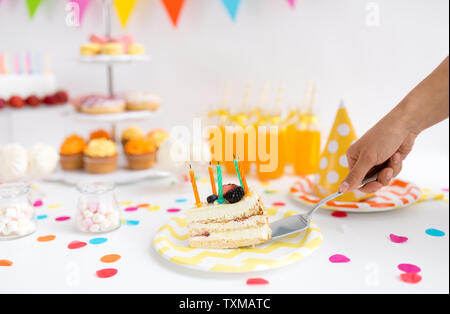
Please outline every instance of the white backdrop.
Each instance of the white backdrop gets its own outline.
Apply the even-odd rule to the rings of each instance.
[[[243,0],[236,20],[233,24],[220,0],[187,0],[176,30],[172,25],[159,0],[139,0],[129,22],[128,28],[123,32],[113,11],[113,34],[132,34],[154,56],[151,63],[134,66],[119,65],[115,72],[116,90],[123,91],[140,89],[155,92],[164,98],[164,106],[160,118],[143,125],[149,127],[168,127],[179,124],[190,125],[192,116],[203,114],[209,105],[218,104],[221,100],[225,81],[231,81],[233,87],[231,101],[237,105],[242,100],[245,84],[252,83],[254,87],[253,102],[257,102],[264,80],[272,80],[272,100],[281,80],[286,82],[286,104],[300,103],[307,79],[316,81],[318,86],[317,107],[325,141],[340,99],[344,99],[358,134],[363,133],[404,97],[406,93],[438,65],[448,54],[449,1],[445,0],[382,0],[374,1],[352,0],[298,0],[296,10],[291,10],[285,0]],[[82,93],[106,91],[105,69],[101,66],[77,63],[79,47],[93,33],[102,33],[101,0],[93,0],[85,15],[82,28],[68,27],[65,23],[65,0],[44,0],[32,21],[28,19],[25,1],[5,0],[0,4],[0,51],[38,51],[52,55],[52,68],[60,85],[74,95]],[[58,146],[65,134],[75,131],[84,132],[96,127],[67,121],[57,114],[41,114],[37,112],[30,114],[14,114],[14,139],[28,145],[37,141],[45,141]],[[415,156],[435,157],[445,161],[448,170],[448,120],[421,135],[416,145]],[[0,111],[0,144],[6,143],[5,114]],[[379,23],[372,17],[379,9]]]

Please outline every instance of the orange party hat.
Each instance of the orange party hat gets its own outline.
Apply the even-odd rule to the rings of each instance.
[[[337,191],[340,183],[345,179],[349,171],[346,153],[351,144],[358,139],[346,109],[342,101],[341,102],[334,123],[331,130],[325,147],[320,157],[320,162],[319,169],[316,175],[315,180],[314,192],[318,196],[322,198]],[[345,194],[336,199],[337,201],[352,202],[360,200],[371,196],[356,190]]]

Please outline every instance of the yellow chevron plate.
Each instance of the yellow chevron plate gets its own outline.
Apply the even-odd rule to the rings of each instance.
[[[160,228],[156,234],[153,242],[155,250],[164,258],[174,263],[197,270],[217,272],[248,272],[266,270],[277,268],[301,260],[314,252],[321,245],[323,238],[322,233],[318,226],[313,222],[308,230],[279,239],[275,240],[253,247],[234,249],[202,249],[189,247],[188,238],[188,231],[186,227],[186,222],[183,216],[173,218],[165,225]],[[288,211],[284,208],[273,207],[267,209],[271,221],[275,221],[282,218],[298,213],[294,211]]]

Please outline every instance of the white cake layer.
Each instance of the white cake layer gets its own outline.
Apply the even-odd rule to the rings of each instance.
[[[51,74],[26,74],[22,75],[12,74],[0,74],[0,98],[8,99],[10,97],[14,95],[20,96],[23,98],[33,95],[40,97],[53,94],[57,91],[56,78]]]
[[[196,236],[191,238],[192,241],[201,241],[203,242],[219,240],[230,241],[235,241],[257,239],[264,239],[268,240],[271,236],[271,230],[269,224],[258,226],[246,229],[242,229],[234,231],[220,232],[210,233],[210,236]]]
[[[195,222],[188,225],[191,236],[199,235],[207,233],[224,232],[240,230],[264,225],[268,223],[268,217],[261,215],[256,215],[250,217],[243,220],[233,220],[228,222],[222,223],[199,223]]]
[[[187,211],[186,214],[187,223],[190,224],[194,222],[228,221],[237,218],[248,217],[259,213],[259,197],[257,193],[253,192],[251,194],[245,197],[240,201],[236,203],[232,204],[219,204],[205,205],[199,208],[192,208]]]

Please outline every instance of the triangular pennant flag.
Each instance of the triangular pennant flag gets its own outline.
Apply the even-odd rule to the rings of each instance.
[[[337,191],[340,183],[345,179],[349,171],[346,153],[348,149],[357,138],[357,136],[350,119],[347,110],[342,102],[339,108],[325,147],[320,157],[319,169],[316,175],[314,190],[316,195],[322,198]],[[338,201],[351,202],[360,200],[372,196],[356,190],[345,194],[336,199]]]
[[[231,19],[234,21],[236,18],[236,16],[240,3],[241,0],[222,0],[222,2],[225,6],[230,15]]]
[[[35,14],[36,10],[40,4],[41,2],[41,0],[26,0],[27,5],[30,19],[33,18],[34,14]]]
[[[125,28],[127,24],[129,18],[136,2],[136,0],[115,0],[114,3],[116,9],[121,23],[122,27]]]
[[[68,0],[68,2],[76,3],[78,6],[78,20],[79,24],[81,24],[85,11],[91,0]]]
[[[174,26],[177,26],[177,22],[182,8],[184,4],[185,0],[162,0],[162,1],[171,20]]]
[[[295,0],[287,0],[287,1],[292,8],[294,8],[295,4]]]

